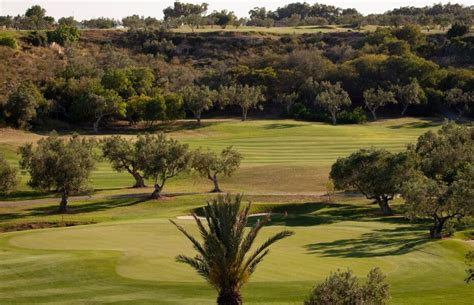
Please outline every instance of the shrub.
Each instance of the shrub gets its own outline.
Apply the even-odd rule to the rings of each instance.
[[[9,36],[5,37],[1,37],[0,40],[0,46],[5,46],[9,47],[13,49],[18,49],[19,46],[17,41],[14,37],[10,37]]]
[[[61,45],[68,43],[74,42],[78,40],[80,36],[79,30],[75,27],[73,27],[65,25],[60,25],[60,26],[55,29],[57,30],[52,31],[48,31],[47,34],[48,42],[53,43],[51,42],[55,42]]]
[[[389,286],[379,268],[373,268],[368,274],[366,284],[360,285],[357,279],[350,270],[345,272],[338,271],[332,274],[323,282],[314,287],[304,305],[353,305],[376,304],[378,305],[387,304],[390,297],[389,290]]]
[[[470,32],[470,27],[467,25],[456,23],[452,25],[452,26],[448,31],[446,36],[450,38],[462,36]]]
[[[48,40],[47,36],[45,32],[37,31],[33,31],[31,32],[30,32],[26,39],[27,42],[35,46],[46,46],[48,42]]]
[[[356,107],[354,110],[350,111],[341,111],[341,113],[339,113],[338,118],[339,123],[344,124],[361,124],[367,122],[367,115],[366,115],[364,110],[360,107]]]

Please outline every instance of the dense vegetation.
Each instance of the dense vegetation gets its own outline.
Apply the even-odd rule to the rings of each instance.
[[[372,32],[322,33],[299,35],[277,35],[250,33],[177,33],[162,27],[135,26],[127,31],[79,31],[74,23],[62,19],[58,24],[54,23],[46,33],[36,30],[24,33],[6,32],[4,38],[6,47],[2,47],[0,110],[4,122],[20,128],[58,128],[58,122],[82,126],[90,126],[96,132],[104,126],[124,119],[132,126],[152,127],[156,121],[171,121],[189,115],[200,121],[203,115],[218,113],[235,114],[239,108],[243,120],[256,109],[265,114],[285,116],[305,120],[328,121],[335,123],[362,123],[367,121],[366,110],[375,121],[380,116],[444,114],[453,119],[472,115],[474,79],[473,68],[473,41],[468,28],[455,24],[447,34],[426,35],[417,22],[393,27],[381,27]],[[165,10],[165,19],[179,18],[205,10],[204,6],[187,6],[176,7]],[[38,26],[49,20],[42,9],[33,6],[24,16],[38,21]],[[471,13],[469,8],[448,5],[441,8],[457,16],[455,12]],[[219,52],[214,52],[215,43],[221,46]],[[284,16],[283,8],[279,8],[278,16]],[[296,8],[290,4],[285,9]]]

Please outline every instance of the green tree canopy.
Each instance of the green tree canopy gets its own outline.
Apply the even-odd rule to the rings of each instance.
[[[0,156],[0,194],[3,194],[8,193],[14,189],[18,183],[17,172],[17,170],[9,165],[7,161],[1,153]]]
[[[185,105],[186,109],[192,112],[199,125],[201,122],[201,116],[202,112],[210,109],[214,104],[217,99],[217,92],[213,90],[209,89],[209,87],[205,86],[190,85],[183,88],[180,92],[183,98]]]
[[[29,144],[20,147],[19,151],[21,158],[20,163],[20,167],[28,172],[30,179],[27,184],[36,190],[47,191],[53,190],[61,193],[62,197],[59,209],[61,213],[66,212],[69,195],[74,192],[85,190],[86,184],[95,165],[96,160],[93,150],[95,142],[91,140],[82,139],[75,135],[68,139],[61,139],[55,134],[53,134],[38,141],[36,146]]]
[[[50,104],[43,96],[37,87],[33,84],[29,82],[24,82],[15,91],[10,94],[6,103],[3,107],[7,121],[17,127],[23,129],[29,129],[34,122],[45,117],[48,113],[50,108]]]
[[[372,88],[367,90],[363,92],[364,101],[365,105],[371,112],[374,120],[377,120],[376,111],[379,108],[391,103],[396,103],[395,97],[393,92],[384,90],[380,87],[376,89],[376,90]]]
[[[221,192],[218,182],[218,175],[231,176],[240,166],[242,155],[231,147],[224,148],[219,155],[212,151],[204,151],[200,149],[197,150],[192,153],[192,168],[201,176],[211,180],[214,184],[214,189],[210,192]]]
[[[408,155],[403,153],[398,154],[394,154],[382,149],[369,148],[371,149],[362,149],[344,158],[339,158],[332,166],[330,173],[330,177],[334,183],[336,189],[349,191],[354,190],[359,192],[365,195],[367,199],[373,199],[380,207],[384,215],[391,215],[392,211],[389,205],[389,201],[393,199],[395,195],[400,192],[402,184],[407,176],[411,165]]]
[[[416,146],[409,148],[418,158],[417,169],[403,185],[402,194],[406,202],[407,212],[410,217],[433,217],[433,225],[430,230],[431,238],[441,238],[443,229],[447,222],[457,218],[474,215],[474,130],[451,123],[443,126],[437,133],[430,131],[419,137]]]
[[[320,93],[316,96],[315,100],[315,104],[319,106],[327,111],[331,114],[333,126],[337,124],[337,114],[341,109],[343,107],[351,105],[351,101],[349,96],[347,92],[341,87],[341,83],[332,84],[329,82],[323,81],[320,85]]]
[[[138,158],[138,154],[136,142],[124,138],[120,136],[112,136],[102,140],[102,151],[103,155],[111,164],[112,168],[118,172],[126,171],[134,177],[135,181],[134,188],[138,188],[145,187],[142,170],[139,165]]]
[[[245,121],[247,118],[248,111],[255,108],[264,109],[261,105],[258,107],[260,102],[264,102],[265,99],[262,93],[262,88],[258,86],[253,86],[237,84],[233,84],[228,86],[221,86],[219,89],[219,101],[221,106],[232,105],[236,105],[240,107],[242,111],[242,121]]]
[[[149,135],[139,136],[136,143],[137,159],[138,165],[143,171],[144,177],[152,180],[154,184],[154,191],[151,197],[158,200],[161,196],[161,192],[166,182],[171,178],[189,169],[190,155],[187,144],[181,144],[177,141],[173,139],[169,139],[162,133],[158,135]]]

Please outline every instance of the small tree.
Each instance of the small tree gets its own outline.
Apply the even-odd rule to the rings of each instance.
[[[342,107],[351,105],[351,101],[349,96],[347,92],[342,88],[340,82],[338,82],[334,85],[329,82],[323,81],[320,85],[321,92],[317,95],[315,99],[315,103],[327,111],[331,114],[333,126],[337,124],[337,114],[341,109]]]
[[[201,176],[211,180],[214,184],[214,189],[210,192],[221,192],[218,183],[218,175],[230,176],[239,168],[242,157],[240,153],[230,147],[226,147],[218,156],[215,152],[209,151],[196,150],[192,156],[192,168]]]
[[[402,109],[401,114],[403,116],[405,115],[406,111],[410,105],[418,105],[422,103],[421,96],[423,92],[421,88],[418,83],[419,82],[414,81],[407,85],[403,86],[393,86],[395,93],[396,101],[402,105]]]
[[[59,208],[59,212],[64,213],[67,209],[68,198],[71,193],[80,191],[85,189],[85,185],[89,178],[92,171],[95,167],[95,157],[93,153],[94,141],[92,140],[81,139],[76,135],[67,140],[60,139],[57,135],[54,134],[38,141],[36,147],[31,144],[23,145],[19,151],[21,158],[20,163],[20,167],[28,172],[31,177],[27,184],[33,188],[45,191],[54,190],[61,193],[62,197]]]
[[[181,90],[181,94],[184,100],[186,109],[192,112],[199,125],[201,122],[201,116],[202,112],[210,109],[213,105],[217,98],[217,92],[208,88],[210,87],[204,86],[190,85],[185,87]]]
[[[441,238],[443,229],[448,221],[474,215],[474,158],[474,140],[472,130],[452,123],[444,125],[437,133],[430,131],[419,137],[416,146],[409,149],[418,158],[417,169],[403,186],[402,194],[405,199],[408,215],[413,218],[418,217],[433,217],[433,225],[430,229],[430,237],[435,238]]]
[[[103,155],[111,164],[112,168],[118,172],[126,171],[134,177],[135,181],[134,188],[140,188],[145,187],[145,185],[142,172],[137,160],[137,147],[133,141],[125,139],[119,136],[111,136],[113,137],[105,138],[102,142],[102,149]]]
[[[260,102],[266,101],[262,93],[262,88],[258,86],[253,86],[234,84],[226,87],[222,86],[219,89],[219,99],[221,106],[232,105],[236,105],[240,107],[242,111],[242,121],[246,121],[249,109],[253,109],[258,107]],[[259,107],[259,109],[263,109],[263,107]]]
[[[144,118],[147,124],[148,129],[149,128],[153,127],[153,126],[155,122],[160,120],[162,121],[166,119],[166,106],[164,98],[160,95],[156,95],[148,100],[145,104],[144,114]]]
[[[469,267],[466,271],[467,272],[467,276],[465,280],[466,282],[467,283],[468,283],[473,280],[474,280],[474,251],[470,251],[466,256],[466,260]]]
[[[370,110],[373,117],[374,121],[377,120],[376,111],[379,108],[391,103],[396,103],[396,101],[393,92],[384,90],[380,88],[375,89],[371,88],[363,92],[364,102],[366,107]]]
[[[8,193],[13,190],[16,186],[18,182],[17,173],[16,169],[11,167],[8,163],[7,161],[1,153],[0,156],[0,194],[4,194]]]
[[[27,129],[31,128],[32,123],[42,115],[46,115],[49,109],[50,104],[48,102],[34,84],[27,82],[22,84],[12,93],[10,95],[6,103],[3,108],[8,122],[21,129]]]
[[[166,182],[171,178],[188,169],[190,160],[190,156],[187,144],[181,144],[177,141],[173,139],[169,139],[162,133],[155,136],[151,135],[139,136],[136,143],[137,159],[138,167],[142,169],[145,177],[153,180],[154,184],[154,191],[150,197],[154,199],[159,199],[161,196],[161,192]]]
[[[249,254],[256,238],[263,226],[269,222],[268,218],[260,220],[245,234],[250,208],[250,203],[241,210],[241,196],[237,195],[233,201],[231,196],[219,196],[208,203],[204,210],[207,222],[207,229],[197,216],[193,214],[203,241],[199,242],[196,238],[192,236],[181,226],[170,220],[191,242],[198,253],[193,257],[182,255],[177,256],[176,261],[189,265],[212,286],[218,291],[217,305],[238,305],[242,304],[240,289],[249,279],[258,265],[269,252],[269,247],[276,242],[294,234],[290,231],[284,231],[272,236],[259,246],[254,248],[254,252]]]
[[[332,165],[330,177],[334,183],[335,188],[339,190],[356,190],[365,195],[367,199],[374,199],[380,207],[384,215],[391,215],[392,211],[389,205],[389,201],[393,199],[395,195],[399,193],[403,182],[410,169],[410,162],[407,154],[393,154],[385,150],[372,148],[370,149],[362,149],[345,158],[340,158]]]
[[[365,285],[360,285],[357,279],[350,270],[345,272],[339,271],[333,273],[323,282],[314,287],[309,297],[305,300],[304,305],[354,305],[375,304],[380,305],[387,304],[390,298],[389,285],[386,281],[385,277],[379,268],[374,268],[368,273]]]
[[[461,118],[464,113],[468,112],[470,108],[474,103],[474,91],[469,91],[465,92],[459,88],[455,88],[448,91],[446,95],[446,100],[450,106],[454,107],[458,113],[458,119]]]

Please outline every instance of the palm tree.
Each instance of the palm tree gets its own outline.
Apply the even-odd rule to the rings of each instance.
[[[181,226],[170,220],[192,243],[198,254],[193,257],[182,255],[177,256],[176,260],[191,266],[218,291],[217,305],[238,305],[242,304],[240,289],[247,281],[258,265],[269,252],[268,247],[280,239],[293,235],[292,231],[283,231],[270,238],[249,255],[248,254],[261,228],[269,221],[268,217],[258,221],[245,236],[245,232],[250,208],[250,203],[241,209],[241,195],[237,195],[233,201],[231,194],[220,196],[208,203],[204,210],[207,223],[207,229],[195,213],[193,215],[203,240],[202,244]]]

